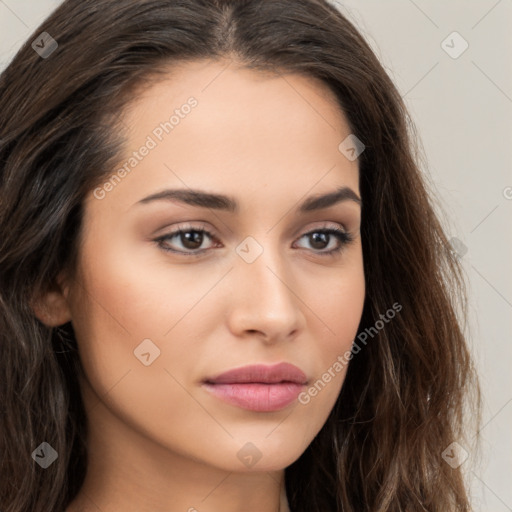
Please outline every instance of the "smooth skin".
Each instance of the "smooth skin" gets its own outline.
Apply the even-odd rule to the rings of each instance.
[[[89,467],[84,485],[67,512],[289,512],[284,485],[284,469],[300,457],[324,424],[341,390],[346,366],[305,405],[297,401],[277,412],[252,412],[222,401],[201,387],[203,379],[238,366],[291,362],[307,373],[309,388],[352,346],[361,318],[365,293],[362,247],[360,237],[361,205],[349,198],[321,210],[297,213],[303,200],[349,186],[360,198],[358,161],[346,158],[337,147],[352,132],[331,91],[321,81],[295,74],[273,75],[244,69],[233,61],[194,61],[169,69],[169,76],[137,95],[122,116],[130,134],[120,166],[147,141],[149,135],[192,95],[198,104],[129,173],[99,200],[91,191],[84,204],[84,226],[78,264],[73,275],[61,273],[58,287],[41,298],[33,310],[49,326],[72,321],[86,378],[81,383],[89,425]],[[239,203],[237,213],[162,199],[140,204],[141,199],[165,189],[195,189],[230,196]],[[133,354],[145,338],[159,348],[161,354],[146,366]],[[354,240],[344,246],[334,235],[306,235],[312,231],[335,227],[349,232]],[[183,226],[213,233],[209,235],[169,236],[163,244],[154,240]],[[243,447],[260,460],[250,466],[236,456]],[[250,264],[241,256],[240,247],[252,255],[262,251]],[[342,250],[331,255],[322,254],[339,246]],[[164,249],[201,254],[196,257]]]

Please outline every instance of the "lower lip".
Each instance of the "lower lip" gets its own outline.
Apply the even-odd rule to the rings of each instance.
[[[228,403],[248,410],[260,412],[271,412],[280,410],[286,407],[296,400],[304,386],[298,383],[286,382],[272,384],[254,383],[243,383],[221,384],[204,383],[203,387],[218,398]]]

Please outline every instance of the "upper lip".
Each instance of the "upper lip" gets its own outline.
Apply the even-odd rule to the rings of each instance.
[[[221,384],[242,383],[266,383],[270,384],[284,382],[289,382],[301,384],[307,384],[307,375],[295,365],[288,363],[280,363],[273,365],[251,365],[232,369],[215,376],[204,379],[205,383]]]

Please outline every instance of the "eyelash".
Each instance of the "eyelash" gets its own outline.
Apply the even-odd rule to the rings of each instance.
[[[200,257],[202,254],[211,249],[205,249],[194,252],[187,252],[170,249],[163,244],[165,242],[184,233],[195,232],[205,235],[212,240],[216,240],[216,237],[206,229],[190,226],[183,226],[178,229],[162,236],[154,240],[161,249],[169,253],[184,255],[188,257]],[[329,235],[333,235],[341,242],[337,248],[322,252],[314,251],[313,252],[321,256],[335,256],[342,252],[344,248],[354,241],[354,237],[349,233],[337,227],[331,227],[327,228],[323,228],[315,229],[303,234],[299,239],[316,233],[320,233]]]

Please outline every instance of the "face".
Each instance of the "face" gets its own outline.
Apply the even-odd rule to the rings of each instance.
[[[360,227],[361,205],[350,196],[359,197],[358,161],[347,159],[338,147],[351,131],[331,92],[319,81],[298,75],[273,76],[205,60],[170,69],[168,79],[151,86],[124,111],[123,122],[130,130],[125,152],[110,176],[86,197],[79,260],[75,275],[66,281],[65,294],[85,374],[82,386],[90,418],[112,442],[122,432],[157,447],[157,451],[230,471],[249,471],[257,457],[255,469],[267,471],[287,467],[303,453],[325,422],[339,394],[347,368],[338,361],[350,349],[361,318],[365,292]],[[264,365],[259,368],[215,380],[220,374],[251,365]],[[312,199],[341,191],[336,200],[313,204]],[[304,375],[290,372],[278,363],[294,364]]]

